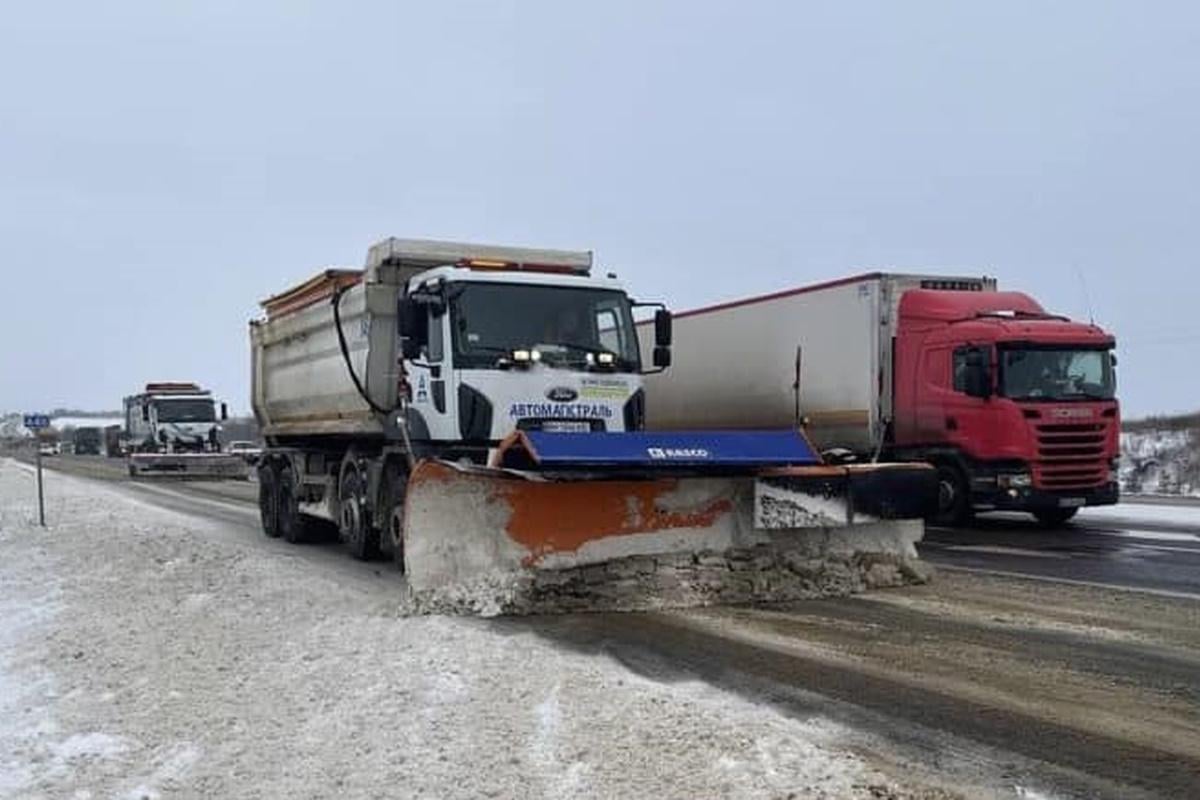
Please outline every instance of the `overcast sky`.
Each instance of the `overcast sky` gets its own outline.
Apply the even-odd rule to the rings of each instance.
[[[0,23],[0,409],[112,408],[148,379],[198,379],[240,410],[249,409],[247,325],[260,299],[330,264],[360,265],[370,242],[391,235],[590,249],[642,299],[662,298],[677,309],[876,268],[994,274],[1004,287],[1028,290],[1051,309],[1100,322],[1119,336],[1121,395],[1127,415],[1200,409],[1200,10],[1192,3],[1012,2],[650,3],[155,2],[9,3]]]

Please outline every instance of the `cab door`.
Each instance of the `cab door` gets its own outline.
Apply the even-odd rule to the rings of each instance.
[[[459,439],[454,395],[449,389],[450,378],[449,359],[446,351],[448,314],[426,305],[422,310],[424,317],[424,340],[421,344],[418,357],[410,362],[410,366],[413,408],[419,413],[427,431],[413,431],[416,437],[439,441],[451,441]]]

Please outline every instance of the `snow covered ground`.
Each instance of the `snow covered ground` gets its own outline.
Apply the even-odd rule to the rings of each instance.
[[[337,554],[291,549],[239,529],[152,509],[107,488],[53,473],[48,482],[49,529],[36,528],[33,483],[26,467],[0,460],[0,798],[317,797],[740,797],[945,797],[941,790],[905,787],[839,745],[845,732],[823,718],[796,719],[701,683],[653,681],[606,657],[567,650],[523,626],[476,619],[398,616],[399,578],[386,567],[360,565]]]

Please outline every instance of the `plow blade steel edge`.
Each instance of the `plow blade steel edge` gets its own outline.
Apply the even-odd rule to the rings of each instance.
[[[240,456],[211,453],[140,453],[127,456],[133,477],[171,477],[183,479],[240,479],[248,477],[248,466]]]
[[[633,556],[696,553],[779,542],[819,555],[827,553],[882,552],[915,559],[915,543],[924,533],[920,520],[864,520],[865,524],[839,525],[832,517],[848,520],[851,515],[842,510],[827,514],[836,502],[822,497],[821,510],[828,523],[794,528],[756,525],[756,477],[665,477],[641,480],[624,479],[561,481],[534,480],[498,470],[458,466],[437,460],[420,462],[409,479],[405,511],[405,563],[410,589],[420,591],[527,573],[532,570],[570,568]]]

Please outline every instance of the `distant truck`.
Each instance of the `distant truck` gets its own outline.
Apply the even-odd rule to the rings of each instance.
[[[104,451],[104,440],[102,428],[91,426],[76,427],[72,433],[74,455],[102,455]]]
[[[873,273],[677,313],[672,369],[646,380],[646,417],[648,429],[803,427],[822,450],[860,460],[926,461],[938,468],[940,521],[962,523],[975,511],[1026,510],[1047,526],[1070,520],[1080,506],[1115,504],[1118,499],[1119,412],[1115,392],[1114,336],[1095,326],[1048,313],[1026,293],[999,291],[993,278]]]
[[[121,425],[111,425],[105,427],[103,432],[105,455],[110,458],[122,457],[126,454],[123,442],[124,435],[123,430]]]
[[[220,442],[220,420],[227,419],[228,413],[225,404],[220,404],[220,418],[211,392],[192,382],[152,382],[146,384],[143,392],[126,397],[124,401],[125,431],[123,444],[128,456],[128,465],[131,478],[146,474],[169,474],[181,477],[245,478],[247,474],[245,462],[241,458],[222,454]]]
[[[197,384],[189,382],[152,382],[146,384],[143,392],[125,398],[124,406],[127,447],[132,452],[196,452],[219,451],[219,425],[215,402],[210,391],[201,389]],[[222,405],[222,420],[228,413]]]

